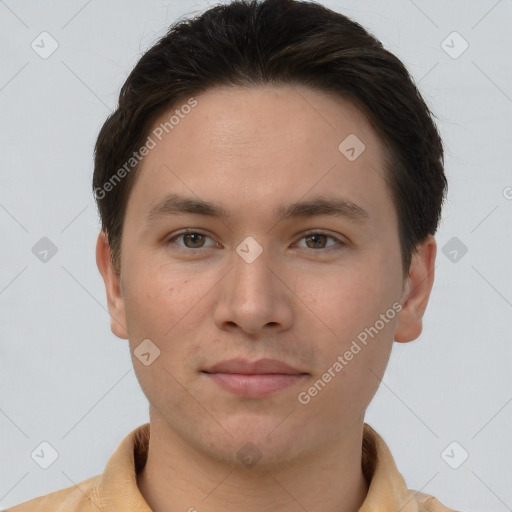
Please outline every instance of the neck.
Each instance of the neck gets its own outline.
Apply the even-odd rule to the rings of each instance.
[[[150,439],[146,464],[138,475],[138,487],[153,512],[211,512],[221,510],[227,512],[243,510],[247,512],[258,512],[276,510],[287,512],[302,510],[321,510],[327,512],[358,512],[369,490],[361,466],[363,425],[362,421],[353,424],[336,443],[319,452],[295,462],[289,463],[284,467],[276,463],[273,468],[259,469],[228,465],[196,450],[177,436],[162,419],[157,416],[151,418]]]

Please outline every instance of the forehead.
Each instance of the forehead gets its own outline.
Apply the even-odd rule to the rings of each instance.
[[[161,115],[155,122],[149,134],[155,145],[143,160],[129,200],[129,210],[137,210],[138,217],[148,212],[170,192],[217,202],[230,213],[247,211],[251,205],[261,208],[265,204],[274,210],[282,205],[312,196],[338,193],[370,213],[372,217],[386,216],[395,221],[390,194],[384,178],[384,147],[368,120],[355,105],[339,97],[302,86],[240,87],[219,87],[183,101]]]

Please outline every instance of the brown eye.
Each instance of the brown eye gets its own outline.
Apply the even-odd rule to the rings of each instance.
[[[343,246],[344,244],[342,241],[330,235],[324,233],[318,232],[313,233],[309,233],[303,236],[300,240],[305,240],[305,248],[314,250],[317,249],[329,249],[335,247],[336,245]],[[335,242],[328,245],[327,244],[329,240]]]
[[[181,235],[181,236],[185,242],[185,246],[189,248],[201,248],[204,243],[204,235],[197,233],[188,233]],[[190,241],[190,245],[186,242],[186,241]]]
[[[309,248],[322,248],[325,244],[328,237],[326,235],[318,234],[313,234],[315,235],[310,235],[304,238],[306,239],[304,240],[311,241],[312,247],[308,245]]]
[[[181,251],[193,252],[194,249],[198,250],[202,249],[206,249],[210,247],[219,247],[219,244],[215,243],[210,237],[202,233],[188,230],[176,234],[170,238],[169,237],[165,243],[166,246],[173,246],[174,249]],[[211,240],[210,245],[206,245],[206,240]]]

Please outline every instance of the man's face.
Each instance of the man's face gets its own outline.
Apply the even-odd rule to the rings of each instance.
[[[127,204],[122,241],[120,289],[123,294],[115,314],[127,330],[114,329],[119,337],[128,337],[136,374],[149,401],[152,416],[168,426],[171,434],[218,459],[237,461],[237,454],[248,442],[257,446],[265,464],[327,449],[350,428],[363,421],[365,411],[377,388],[390,354],[398,316],[395,305],[400,302],[403,286],[397,216],[384,176],[382,144],[361,112],[348,102],[308,88],[283,86],[259,88],[217,88],[195,97],[197,104],[161,139],[145,158]],[[236,376],[242,370],[229,366],[216,374],[205,372],[225,360],[240,359],[251,362],[266,358],[281,361],[295,369],[296,376]],[[221,217],[196,213],[148,213],[170,194],[218,204],[229,216]],[[331,215],[302,208],[302,214],[279,218],[279,208],[314,199],[351,201],[367,215]],[[159,348],[161,355],[146,367],[133,353],[146,338]],[[338,146],[352,133],[366,146],[362,154],[352,135],[341,151]],[[175,109],[158,119],[153,128],[168,120]],[[354,357],[343,357],[350,350]]]

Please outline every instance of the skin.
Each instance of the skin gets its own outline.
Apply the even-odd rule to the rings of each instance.
[[[113,334],[129,341],[135,372],[150,405],[151,436],[147,464],[138,477],[139,489],[155,512],[241,510],[352,512],[359,509],[369,489],[361,470],[361,445],[365,411],[377,390],[388,362],[393,342],[410,342],[419,336],[434,277],[435,239],[430,235],[413,256],[408,281],[402,277],[397,214],[383,175],[383,145],[360,110],[341,98],[301,86],[217,87],[197,96],[198,105],[145,157],[128,201],[122,240],[120,276],[113,271],[106,236],[100,232],[97,245],[97,265],[104,279]],[[278,359],[308,374],[300,383],[259,399],[236,396],[213,383],[201,370],[233,356],[253,360],[265,357]],[[271,215],[274,207],[324,194],[351,200],[369,213],[365,223],[324,215],[278,221]],[[403,309],[305,406],[296,397],[319,379],[365,328],[372,326],[396,302]],[[151,207],[170,192],[219,203],[232,214],[227,220],[188,214],[163,217],[149,227],[144,220]],[[337,148],[351,132],[364,142],[366,150],[352,163]],[[264,250],[254,262],[248,263],[234,251],[247,236],[252,236]],[[162,351],[150,366],[142,365],[133,352],[148,337]],[[261,458],[250,468],[236,455],[249,442],[256,446]],[[207,237],[169,239],[184,228],[195,229]],[[310,229],[335,238],[312,239],[302,234]],[[169,118],[171,110],[156,121],[155,126]]]

